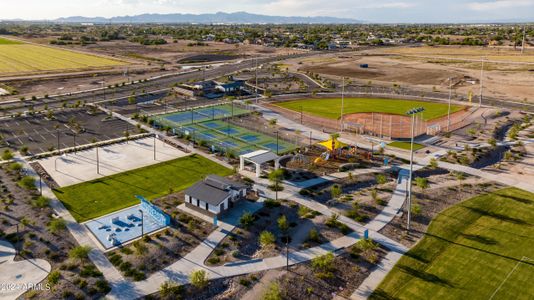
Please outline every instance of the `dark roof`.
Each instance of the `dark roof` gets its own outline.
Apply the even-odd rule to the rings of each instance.
[[[234,189],[240,189],[245,188],[248,186],[247,185],[242,183],[236,182],[224,177],[217,175],[211,174],[206,177],[205,181],[208,180],[212,182],[218,182],[219,184],[223,184],[229,186]]]
[[[233,81],[235,82],[226,83],[219,85],[225,89],[229,89],[236,88],[240,87],[244,85],[244,81]]]
[[[239,190],[247,187],[245,185],[240,183],[234,182],[226,178],[216,175],[208,175],[204,180],[196,183],[192,186],[185,190],[185,194],[200,200],[216,206],[223,202],[230,194],[229,189]]]
[[[185,192],[185,194],[197,199],[208,203],[216,206],[223,202],[229,195],[231,193],[228,191],[219,189],[214,187],[207,184],[203,181],[200,181],[195,184],[187,189]]]

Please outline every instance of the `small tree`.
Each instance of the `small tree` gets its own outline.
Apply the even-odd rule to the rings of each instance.
[[[83,264],[88,258],[88,256],[91,250],[91,248],[87,246],[76,246],[70,250],[68,254],[69,258],[76,260],[78,260],[83,266]]]
[[[7,149],[5,149],[1,157],[4,160],[9,160],[13,158],[14,157],[11,151]]]
[[[273,244],[276,240],[276,238],[273,233],[272,233],[268,231],[262,231],[260,234],[259,240],[260,244],[262,247],[266,247]]]
[[[275,194],[275,200],[278,200],[278,194],[279,186],[280,182],[284,179],[284,173],[283,169],[278,169],[271,172],[268,177],[270,181],[274,184]]]
[[[488,143],[492,148],[496,148],[497,144],[497,143],[496,139],[492,137],[493,138],[490,138],[488,139]]]
[[[207,286],[208,284],[208,276],[206,271],[199,269],[201,270],[196,270],[191,273],[190,278],[191,284],[195,287],[199,289],[201,289]]]

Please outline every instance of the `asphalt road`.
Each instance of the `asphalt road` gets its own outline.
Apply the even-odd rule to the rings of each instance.
[[[256,59],[248,59],[235,63],[231,63],[203,71],[200,70],[171,75],[133,84],[79,94],[67,95],[33,100],[19,101],[12,103],[0,103],[0,115],[8,115],[25,112],[33,107],[34,110],[41,110],[45,108],[52,109],[61,107],[65,101],[71,103],[78,101],[84,101],[88,103],[99,102],[109,99],[120,99],[124,100],[131,96],[133,90],[139,93],[144,90],[148,93],[167,89],[177,82],[185,82],[191,80],[198,80],[215,78],[248,68],[254,68],[256,64]],[[320,54],[320,52],[314,52],[284,56],[279,56],[263,58],[258,58],[257,63],[262,64],[290,58]]]

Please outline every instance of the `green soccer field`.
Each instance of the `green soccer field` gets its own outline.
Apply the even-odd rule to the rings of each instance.
[[[231,175],[232,171],[212,161],[197,155],[193,155],[137,169],[90,181],[62,188],[55,189],[54,192],[79,223],[140,203],[134,195],[140,195],[150,200],[162,196],[169,194],[171,188],[175,192],[185,189],[203,178],[208,174],[217,174],[223,176]]]
[[[425,107],[423,115],[424,120],[430,120],[447,115],[449,104],[409,100],[386,99],[376,98],[344,98],[344,115],[355,113],[372,112],[405,115],[406,112],[415,107]],[[276,103],[278,106],[299,112],[302,110],[305,113],[331,119],[340,119],[341,107],[342,102],[340,98],[324,98],[322,99],[304,99],[292,101]],[[456,112],[464,109],[464,106],[456,105],[451,105],[451,112]]]
[[[488,194],[478,196],[456,205],[440,213],[431,224],[425,237],[400,260],[374,293],[370,299],[493,299],[531,299],[534,294],[534,285],[532,281],[534,277],[534,194],[513,188],[507,188]]]

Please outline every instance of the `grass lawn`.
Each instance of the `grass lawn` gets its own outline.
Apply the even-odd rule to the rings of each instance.
[[[492,193],[478,196],[456,205],[442,212],[431,224],[425,237],[401,259],[380,285],[371,298],[376,299],[489,299],[495,292],[494,299],[531,299],[534,294],[534,260],[521,259],[525,257],[534,259],[534,194],[513,188],[507,188]]]
[[[20,42],[15,40],[7,39],[0,37],[0,45],[10,45],[23,44]]]
[[[0,38],[0,74],[15,73],[24,73],[44,71],[65,70],[73,70],[97,68],[121,65],[125,65],[125,62],[110,58],[66,50],[59,48],[29,44],[4,38]]]
[[[367,112],[376,112],[403,115],[409,110],[416,107],[423,107],[427,110],[423,114],[424,120],[429,120],[447,115],[448,105],[443,103],[438,103],[408,100],[384,99],[376,98],[345,98],[344,103],[344,114],[360,113]],[[300,112],[302,106],[303,112],[322,117],[332,119],[339,119],[341,108],[341,98],[325,98],[323,99],[304,99],[277,103],[278,106]],[[461,111],[465,107],[458,105],[451,105],[451,112]]]
[[[140,195],[148,199],[153,199],[170,193],[170,188],[174,192],[185,189],[208,174],[217,174],[223,176],[230,175],[233,171],[196,154],[166,162],[137,169],[90,181],[54,190],[55,194],[64,204],[79,223],[85,221],[140,203],[134,196]]]
[[[411,143],[409,142],[394,141],[394,142],[387,144],[387,146],[406,150],[410,150],[411,148]],[[425,146],[421,144],[415,143],[414,144],[414,151],[416,151],[425,148]]]

